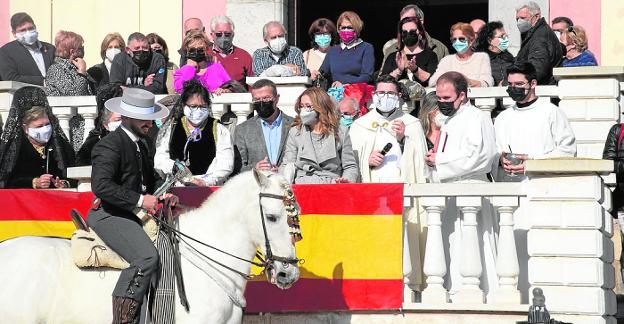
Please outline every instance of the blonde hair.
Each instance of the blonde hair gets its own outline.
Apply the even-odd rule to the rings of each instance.
[[[588,46],[588,42],[585,30],[583,27],[577,25],[570,27],[564,31],[564,32],[571,42],[571,43],[575,45],[577,50],[580,52],[587,50]]]
[[[118,32],[113,32],[115,33],[110,33],[105,36],[101,44],[101,48],[100,53],[103,60],[105,59],[106,52],[110,43],[115,40],[117,40],[120,45],[120,50],[123,51],[126,46],[125,42],[123,38]]]
[[[451,26],[450,30],[450,34],[451,38],[455,30],[459,30],[471,41],[475,39],[475,33],[473,29],[470,25],[470,24],[463,22],[459,22]]]
[[[428,135],[431,131],[431,126],[429,116],[430,114],[439,109],[438,107],[436,91],[432,91],[421,98],[421,104],[420,109],[418,114],[418,118],[422,125],[425,135]]]
[[[43,116],[47,116],[47,111],[45,107],[41,106],[32,106],[31,108],[26,111],[22,119],[22,121],[23,125],[27,125],[32,121],[37,119]]]
[[[70,31],[65,31],[61,30],[56,34],[55,39],[55,46],[56,48],[55,55],[62,58],[68,59],[70,55],[70,50],[73,49],[77,50],[83,45],[84,41],[82,37],[78,34]]]
[[[301,129],[302,125],[300,115],[301,98],[307,95],[312,103],[312,107],[319,115],[319,123],[321,123],[321,133],[324,135],[328,135],[332,133],[337,136],[338,134],[338,125],[339,119],[333,101],[325,91],[317,87],[313,87],[305,90],[297,99],[295,105],[295,110],[297,114],[293,123],[292,126]]]
[[[363,30],[364,24],[359,15],[352,11],[346,11],[342,13],[341,13],[337,20],[337,25],[338,29],[343,21],[345,20],[349,21],[352,25],[357,35],[359,36],[362,30]]]
[[[196,41],[200,41],[204,43],[206,48],[208,46],[209,42],[205,35],[203,31],[199,30],[191,30],[186,36],[183,43],[182,48],[184,52],[188,51],[189,45],[194,42]]]

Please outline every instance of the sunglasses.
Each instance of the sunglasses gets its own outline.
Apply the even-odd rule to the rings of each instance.
[[[465,37],[458,37],[456,38],[451,38],[451,42],[459,41],[462,42],[466,42],[467,40],[467,38]]]
[[[222,36],[228,37],[232,37],[233,35],[233,33],[229,32],[214,32],[215,36],[218,37],[224,37]]]

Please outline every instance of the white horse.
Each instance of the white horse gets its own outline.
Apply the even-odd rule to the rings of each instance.
[[[97,323],[110,323],[112,319],[112,292],[119,275],[119,270],[106,269],[82,270],[76,267],[70,257],[70,245],[68,239],[39,237],[20,237],[0,243],[0,323],[22,324],[45,323]],[[185,234],[247,260],[252,260],[258,247],[266,253],[266,244],[261,215],[263,215],[271,251],[277,258],[270,270],[270,281],[282,289],[288,289],[299,277],[298,266],[277,260],[296,259],[295,248],[292,241],[283,200],[279,198],[285,195],[285,188],[291,189],[283,177],[275,174],[265,174],[253,171],[242,174],[230,180],[225,186],[214,193],[198,208],[179,215],[179,230]],[[243,294],[247,279],[214,263],[190,248],[188,244],[213,259],[243,273],[250,274],[251,265],[186,239],[180,246],[182,258],[181,264],[190,311],[183,310],[176,292],[176,323],[240,323],[242,319]]]

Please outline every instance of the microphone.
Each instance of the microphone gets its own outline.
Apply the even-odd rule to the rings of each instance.
[[[389,152],[393,145],[391,144],[393,143],[387,143],[383,148],[380,153],[380,154],[384,156]]]

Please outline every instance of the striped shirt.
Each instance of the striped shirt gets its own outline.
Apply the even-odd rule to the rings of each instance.
[[[277,64],[282,65],[289,64],[293,64],[299,67],[300,73],[299,75],[304,76],[308,75],[308,71],[305,64],[302,51],[298,48],[293,46],[288,46],[277,58],[268,47],[261,48],[256,50],[253,55],[253,63],[252,61],[254,75],[258,76],[268,68]]]

